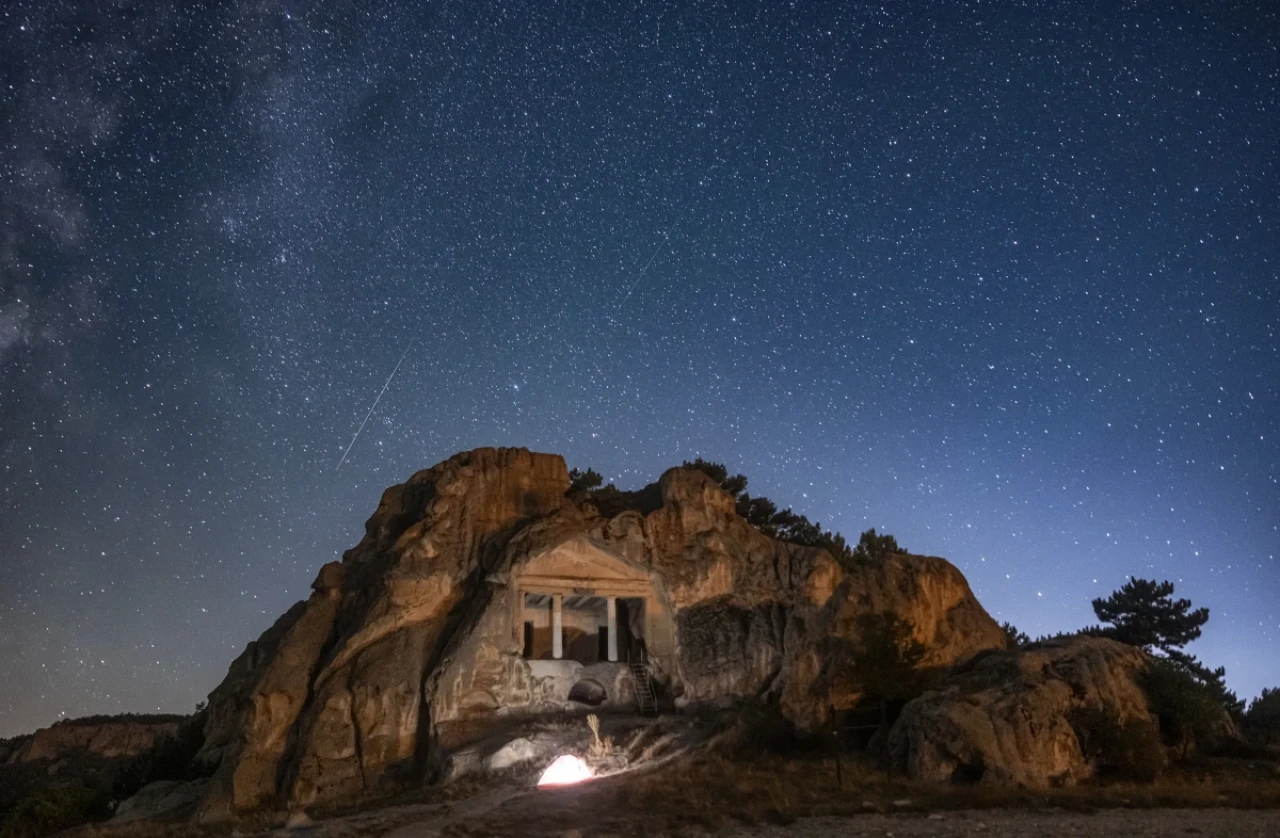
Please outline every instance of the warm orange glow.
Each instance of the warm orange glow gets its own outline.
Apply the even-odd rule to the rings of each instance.
[[[594,775],[590,768],[578,757],[566,754],[556,758],[544,772],[538,782],[538,787],[550,787],[572,785],[591,779]]]

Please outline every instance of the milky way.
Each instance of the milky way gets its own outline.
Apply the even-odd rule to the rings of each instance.
[[[341,3],[58,3],[17,0],[0,13],[0,737],[27,731],[68,714],[189,710],[219,681],[231,659],[307,589],[320,566],[357,542],[383,488],[464,448],[509,444],[556,452],[631,489],[698,454],[747,474],[753,490],[850,536],[874,525],[914,551],[950,557],[994,616],[1035,635],[1092,623],[1089,602],[1135,576],[1166,578],[1213,615],[1195,650],[1244,697],[1280,683],[1280,42],[1273,4],[759,4]],[[337,464],[400,353],[413,345],[342,465]]]

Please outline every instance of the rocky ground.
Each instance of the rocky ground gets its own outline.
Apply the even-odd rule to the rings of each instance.
[[[543,791],[535,787],[549,751],[497,771],[478,770],[446,783],[347,811],[296,810],[283,827],[284,813],[219,824],[193,825],[189,819],[193,801],[171,810],[156,803],[154,819],[122,822],[147,810],[146,800],[137,804],[138,813],[122,811],[116,822],[83,829],[78,836],[100,838],[409,838],[507,836],[601,838],[676,835],[767,836],[1059,836],[1184,835],[1280,838],[1280,759],[1265,754],[1252,759],[1202,757],[1170,768],[1154,783],[1107,781],[1050,789],[927,783],[887,775],[873,758],[845,755],[838,766],[832,754],[806,750],[783,756],[736,737],[737,729],[669,721],[635,728],[635,718],[605,718],[600,733],[617,743],[618,754],[593,760],[599,775],[589,783]],[[556,753],[587,753],[590,734],[583,723],[539,723],[510,730],[498,738],[540,747],[548,743]],[[478,746],[475,763],[483,767],[510,747],[492,753]],[[181,789],[157,788],[151,797],[169,797]]]
[[[530,836],[536,838],[639,838],[643,836],[719,836],[723,838],[844,838],[893,838],[977,836],[981,838],[1083,838],[1196,836],[1200,838],[1275,838],[1280,835],[1280,812],[1273,810],[1208,809],[1106,809],[1087,813],[1058,810],[1026,810],[1018,809],[895,814],[865,814],[837,817],[778,818],[785,822],[748,824],[732,821],[720,826],[692,823],[673,827],[641,814],[626,825],[614,817],[597,818],[594,813],[574,806],[570,817],[540,818],[532,813],[517,826],[501,820],[495,826],[486,808],[505,801],[489,797],[458,808],[405,807],[257,834],[272,838],[449,838],[456,836]]]
[[[894,838],[970,836],[989,838],[1098,838],[1114,836],[1183,836],[1249,838],[1280,835],[1280,814],[1265,811],[1164,809],[1160,810],[1109,810],[1093,814],[1053,812],[1007,811],[966,812],[928,816],[870,816],[838,819],[826,818],[802,819],[788,826],[772,825],[723,832],[724,836],[786,836],[790,838],[827,838],[831,836],[890,836]]]
[[[462,782],[452,793],[425,801],[390,805],[315,819],[296,813],[287,826],[241,824],[199,827],[187,823],[109,824],[79,830],[77,838],[415,838],[481,838],[485,836],[528,836],[532,838],[638,838],[654,836],[692,836],[822,838],[829,836],[875,836],[882,838],[977,836],[984,838],[1101,838],[1105,836],[1227,836],[1231,838],[1280,838],[1280,782],[1257,785],[1188,784],[1185,779],[1157,785],[1064,789],[1048,794],[987,788],[943,789],[916,784],[876,784],[852,769],[843,788],[832,787],[831,777],[818,774],[802,789],[795,787],[812,763],[768,764],[761,773],[723,775],[710,763],[691,774],[674,765],[669,775],[621,775],[559,790],[536,790],[532,777],[509,776],[501,783]],[[734,790],[723,785],[729,778],[739,784]]]

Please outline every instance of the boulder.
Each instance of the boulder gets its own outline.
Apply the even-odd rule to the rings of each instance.
[[[530,739],[521,737],[513,740],[502,747],[489,757],[486,762],[486,767],[491,771],[502,771],[517,765],[536,759],[544,758],[546,751],[546,745],[540,746]]]
[[[1014,784],[1035,788],[1075,783],[1093,774],[1093,767],[1083,753],[1072,722],[1088,711],[1100,712],[1122,724],[1134,720],[1154,724],[1137,677],[1147,664],[1143,651],[1108,639],[1080,636],[1042,642],[1014,651],[985,653],[945,679],[940,688],[908,703],[889,733],[889,754],[896,770],[916,779],[931,781],[972,781],[987,784]]]
[[[826,721],[828,708],[852,708],[862,698],[862,687],[847,660],[860,643],[859,617],[868,614],[892,613],[910,622],[914,639],[926,648],[921,667],[939,671],[988,650],[1002,650],[1006,643],[1003,631],[977,601],[962,573],[943,558],[897,553],[878,560],[857,562],[848,568],[822,608],[811,619],[803,642],[790,644],[790,648],[800,647],[780,694],[782,710],[802,729],[816,730]]]
[[[159,781],[148,784],[131,797],[120,803],[111,820],[112,824],[142,820],[175,819],[188,815],[204,794],[208,780],[198,780],[193,782]]]

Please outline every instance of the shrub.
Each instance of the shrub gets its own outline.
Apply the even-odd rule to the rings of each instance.
[[[63,718],[53,723],[52,727],[71,727],[98,726],[106,724],[141,724],[148,725],[169,723],[182,721],[185,717],[179,714],[139,713],[122,713],[118,714],[100,714],[74,718]]]
[[[1112,777],[1140,782],[1152,782],[1158,777],[1167,762],[1157,727],[1148,721],[1135,719],[1122,722],[1114,712],[1104,708],[1092,707],[1074,713],[1071,722],[1084,756],[1092,761],[1099,776]]]
[[[683,462],[680,468],[701,471],[734,499],[736,513],[763,534],[781,541],[827,550],[846,569],[857,559],[878,559],[895,552],[903,552],[892,535],[877,535],[874,529],[863,533],[857,549],[852,549],[840,533],[824,530],[821,526],[789,508],[781,509],[767,497],[753,496],[746,492],[748,480],[743,474],[730,475],[724,464],[698,458]],[[603,478],[589,467],[585,472],[575,468],[569,472],[571,483],[568,494],[587,499],[594,503],[602,516],[611,517],[629,509],[645,510],[658,507],[650,498],[640,497],[646,492],[621,492],[613,484],[603,485]]]
[[[1000,625],[1006,636],[1006,649],[1013,650],[1032,643],[1030,637],[1018,629],[1011,623],[1006,621]]]
[[[852,550],[855,559],[876,560],[882,559],[892,554],[905,552],[897,543],[894,536],[887,534],[879,535],[874,528],[862,532],[857,546]]]
[[[575,467],[569,472],[570,484],[567,494],[577,495],[582,494],[598,488],[603,484],[603,477],[589,467],[584,473]]]
[[[1176,749],[1184,757],[1197,741],[1202,741],[1212,734],[1215,726],[1224,720],[1224,711],[1218,697],[1212,688],[1198,681],[1192,674],[1173,661],[1158,658],[1152,660],[1140,679],[1140,683],[1159,722],[1159,732],[1164,743]]]
[[[853,674],[867,696],[883,700],[909,700],[923,691],[923,675],[917,668],[926,653],[925,647],[914,639],[913,625],[907,620],[891,611],[875,614],[863,614],[858,619],[859,643],[852,655],[851,664]]]
[[[0,828],[0,838],[37,838],[93,820],[105,819],[111,813],[108,793],[102,790],[82,785],[72,785],[50,788],[24,799],[11,810]]]
[[[204,743],[204,725],[207,718],[207,712],[202,701],[195,714],[184,719],[174,735],[161,738],[146,752],[138,756],[117,776],[113,785],[114,795],[119,799],[130,797],[147,784],[162,780],[186,781],[206,776],[214,766],[205,766],[197,763],[196,756]]]
[[[1260,696],[1252,701],[1244,718],[1245,723],[1250,731],[1258,735],[1264,742],[1269,743],[1280,736],[1280,688],[1264,688]]]
[[[743,703],[736,714],[735,736],[732,741],[732,750],[736,756],[755,757],[765,753],[784,754],[796,753],[803,743],[797,735],[794,725],[785,717],[776,703],[754,697]]]

